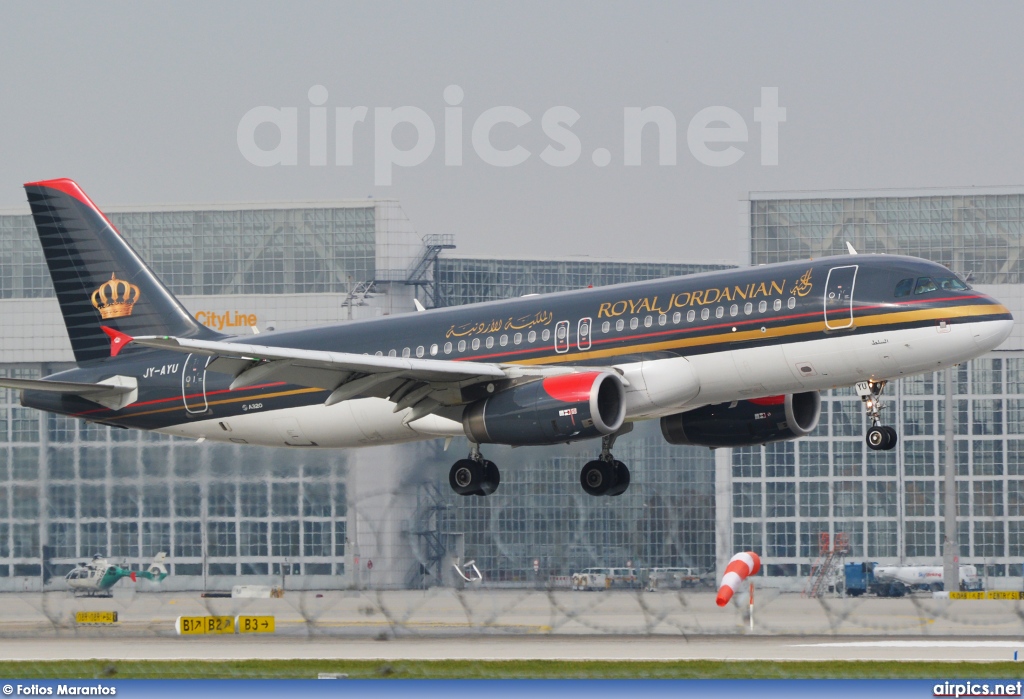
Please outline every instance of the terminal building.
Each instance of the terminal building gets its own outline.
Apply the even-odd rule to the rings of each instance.
[[[751,193],[743,205],[742,238],[749,247],[750,265],[845,254],[848,241],[858,252],[912,255],[941,262],[978,289],[1006,303],[1018,322],[1004,346],[955,370],[955,442],[960,563],[975,564],[994,589],[999,577],[1020,576],[1024,555],[1024,338],[1019,321],[1024,315],[1024,264],[1020,255],[1024,241],[1024,192],[1019,188],[972,188],[957,190]],[[897,429],[900,440],[894,451],[870,451],[864,442],[867,417],[853,389],[832,390],[823,395],[821,419],[813,435],[796,441],[718,452],[716,493],[720,564],[736,550],[762,551],[767,561],[763,575],[784,587],[801,587],[819,557],[823,533],[833,543],[841,532],[849,545],[847,560],[915,565],[941,565],[944,509],[944,371],[890,382],[885,394],[888,404],[882,420]]]

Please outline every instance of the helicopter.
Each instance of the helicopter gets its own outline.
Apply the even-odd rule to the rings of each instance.
[[[165,565],[166,551],[156,554],[148,568],[142,571],[133,571],[110,563],[103,554],[95,554],[90,562],[80,564],[64,577],[75,596],[112,597],[112,587],[121,579],[128,576],[134,583],[139,577],[159,583],[169,575]]]

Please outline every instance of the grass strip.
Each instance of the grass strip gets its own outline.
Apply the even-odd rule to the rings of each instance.
[[[809,678],[864,679],[1019,679],[1024,673],[1024,666],[1018,663],[859,661],[645,661],[551,661],[539,660],[471,661],[460,660],[444,661],[314,660],[179,661],[0,661],[0,678],[25,679],[314,679],[322,672],[345,673],[352,679],[801,679]]]

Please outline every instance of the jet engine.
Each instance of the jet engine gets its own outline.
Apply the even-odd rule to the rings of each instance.
[[[821,409],[821,397],[816,391],[710,405],[686,412],[667,416],[661,419],[661,430],[667,442],[676,445],[692,445],[712,447],[740,447],[798,438],[807,435],[817,427]]]
[[[545,445],[569,442],[611,434],[620,428],[625,418],[625,392],[619,376],[607,370],[554,376],[511,387],[468,406],[463,415],[463,427],[468,438],[475,443],[495,443],[511,445]]]

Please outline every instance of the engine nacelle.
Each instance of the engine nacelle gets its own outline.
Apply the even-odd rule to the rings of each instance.
[[[804,437],[816,428],[821,413],[821,399],[818,391],[808,392],[711,405],[662,418],[661,427],[664,437],[670,444],[715,447],[739,447]]]
[[[468,406],[463,415],[463,427],[468,438],[475,443],[495,443],[511,445],[544,445],[569,442],[611,434],[621,428],[625,415],[625,393],[621,380],[614,374],[606,371],[569,374],[550,377],[512,387]]]

